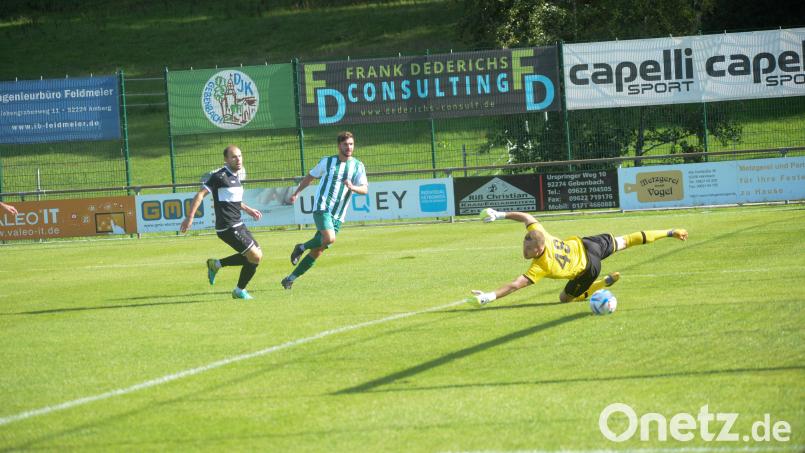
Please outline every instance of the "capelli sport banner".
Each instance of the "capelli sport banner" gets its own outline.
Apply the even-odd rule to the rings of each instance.
[[[342,61],[300,65],[300,108],[302,125],[306,127],[345,124],[387,122],[560,110],[557,46],[544,47],[441,54],[422,56]]]
[[[168,72],[167,76],[171,133],[175,135],[202,133],[230,132],[241,130],[295,128],[296,124],[292,66],[288,64],[279,64],[221,69],[208,69]]]
[[[805,96],[805,28],[698,36],[661,38],[563,45],[563,58],[567,106],[568,110],[748,99],[794,96]]]

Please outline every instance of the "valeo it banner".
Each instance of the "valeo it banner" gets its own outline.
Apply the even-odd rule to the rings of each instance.
[[[292,66],[287,64],[208,69],[167,72],[171,134],[175,135],[243,130],[292,128],[296,126]]]

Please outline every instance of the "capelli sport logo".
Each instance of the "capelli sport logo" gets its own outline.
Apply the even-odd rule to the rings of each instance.
[[[235,70],[223,70],[212,76],[205,84],[201,95],[202,108],[208,120],[216,126],[223,129],[238,129],[246,125],[254,118],[258,111],[260,99],[257,87],[253,80],[243,72]]]
[[[612,64],[604,62],[574,64],[569,70],[570,83],[578,86],[593,85],[614,85],[617,93],[624,92],[628,95],[659,93],[690,92],[694,84],[698,82],[694,70],[694,52],[692,47],[661,49],[656,59],[648,59],[640,61],[622,61]],[[750,80],[754,84],[762,84],[768,87],[799,85],[805,85],[805,39],[798,50],[787,50],[776,53],[764,51],[753,53],[744,53],[740,52],[727,55],[714,55],[707,57],[704,63],[704,71],[707,77],[715,81],[729,77],[738,77]]]

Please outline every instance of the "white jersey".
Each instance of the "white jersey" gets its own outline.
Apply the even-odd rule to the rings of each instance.
[[[316,166],[309,172],[310,176],[320,179],[314,203],[314,211],[321,212],[330,212],[333,218],[343,222],[352,193],[343,183],[347,179],[354,185],[358,186],[367,184],[366,172],[363,163],[353,157],[343,163],[337,155],[322,158]]]

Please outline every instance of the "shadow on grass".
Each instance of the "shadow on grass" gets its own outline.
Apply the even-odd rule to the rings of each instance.
[[[530,335],[582,318],[588,317],[589,313],[577,313],[523,329],[458,351],[452,352],[440,357],[379,378],[351,387],[334,392],[335,395],[367,392],[379,387],[410,377],[451,362]]]
[[[481,313],[493,310],[505,310],[529,308],[544,308],[557,305],[567,305],[566,303],[558,302],[547,302],[545,303],[531,303],[507,305],[501,305],[485,306],[481,307],[476,305],[473,307],[476,309],[469,310],[465,309],[457,310],[459,309],[443,310],[432,313]]]
[[[754,368],[741,368],[714,370],[685,371],[669,373],[643,374],[616,376],[608,376],[597,375],[586,377],[524,381],[500,382],[491,382],[460,384],[399,388],[371,390],[375,393],[390,392],[402,392],[459,389],[463,388],[484,387],[499,387],[533,385],[544,385],[605,382],[658,379],[687,378],[736,374],[805,370],[805,366],[801,365]]]
[[[35,315],[72,312],[130,308],[139,308],[156,306],[173,305],[202,303],[213,302],[210,300],[183,300],[181,301],[168,301],[162,302],[140,303],[86,307],[77,307],[59,308],[39,310],[2,314],[6,316],[13,315]],[[212,293],[194,293],[177,295],[168,297],[176,298],[217,295],[228,295],[228,292]],[[112,301],[133,300],[151,300],[165,298],[167,296],[141,296],[139,297],[112,299]]]

